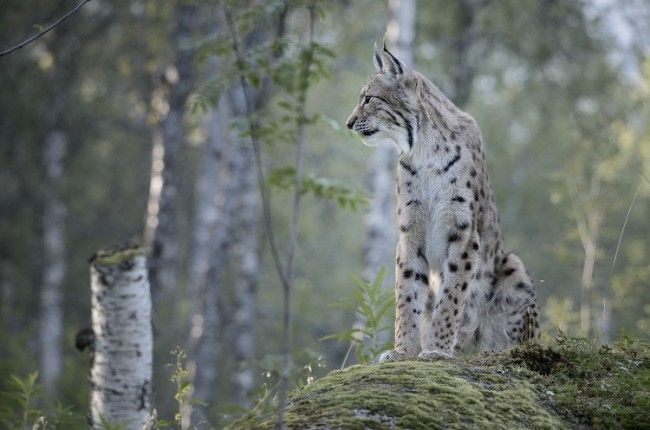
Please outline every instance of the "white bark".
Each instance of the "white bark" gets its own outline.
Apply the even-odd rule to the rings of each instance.
[[[62,368],[63,323],[62,300],[62,286],[66,272],[65,249],[65,223],[66,209],[61,194],[64,164],[67,145],[67,138],[61,131],[53,131],[46,138],[43,153],[43,161],[45,173],[45,181],[43,199],[44,206],[42,223],[43,233],[43,275],[40,296],[39,346],[40,371],[41,381],[49,395],[55,395],[57,390],[57,384]]]
[[[95,334],[94,357],[91,372],[91,396],[90,403],[92,426],[97,429],[103,428],[101,418],[113,424],[119,423],[124,429],[141,429],[149,417],[152,373],[152,352],[151,299],[145,255],[143,249],[131,248],[122,250],[98,253],[91,261],[91,307],[92,328]]]
[[[370,207],[366,219],[366,237],[364,249],[364,270],[363,275],[366,280],[372,280],[381,266],[390,266],[394,253],[396,242],[394,173],[396,156],[394,148],[388,145],[381,145],[372,149],[372,155],[370,169],[371,195]],[[415,35],[416,0],[389,0],[389,6],[391,13],[391,18],[387,25],[386,34],[386,42],[394,54],[407,66],[412,66],[413,62],[412,46]]]
[[[162,131],[158,127],[153,130],[152,137],[152,145],[149,192],[144,234],[144,242],[147,247],[151,247],[153,243],[154,238],[159,221],[158,216],[160,208],[160,201],[163,184],[163,177],[162,173],[164,168],[164,163],[163,161],[165,149],[163,143]]]

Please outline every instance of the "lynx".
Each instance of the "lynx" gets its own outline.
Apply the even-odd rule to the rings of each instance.
[[[347,121],[347,127],[360,134],[369,146],[392,140],[399,152],[397,171],[397,223],[399,238],[396,254],[396,295],[395,348],[381,356],[380,361],[417,356],[421,358],[452,357],[458,352],[481,351],[499,351],[536,336],[539,327],[537,306],[532,281],[519,257],[504,248],[494,194],[487,174],[485,153],[479,128],[474,119],[454,105],[437,87],[421,74],[406,67],[384,46],[380,53],[375,46],[374,59],[376,73],[361,90],[357,105]]]

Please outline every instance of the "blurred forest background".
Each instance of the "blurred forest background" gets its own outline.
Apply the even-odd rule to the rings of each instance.
[[[481,125],[506,243],[522,257],[537,285],[546,337],[562,332],[613,342],[622,332],[648,339],[650,332],[650,4],[644,0],[337,0],[245,0],[227,3],[239,39],[250,98],[254,101],[265,174],[269,184],[274,235],[284,260],[292,222],[292,179],[296,137],[304,124],[303,202],[298,225],[293,304],[292,383],[309,380],[341,366],[349,344],[321,338],[350,328],[358,319],[353,310],[332,306],[353,299],[353,274],[372,280],[381,266],[387,268],[386,288],[391,288],[394,240],[391,201],[394,152],[364,146],[344,129],[344,121],[356,103],[359,89],[373,72],[371,48],[384,37],[400,58],[425,74]],[[253,404],[258,396],[275,384],[281,363],[282,291],[265,236],[253,151],[245,126],[246,117],[229,28],[220,1],[93,0],[39,40],[0,60],[0,391],[6,389],[10,374],[22,377],[37,369],[46,393],[83,414],[88,407],[87,356],[74,349],[74,336],[90,319],[88,256],[107,246],[133,240],[151,247],[150,274],[154,307],[154,404],[163,418],[174,414],[174,388],[170,382],[170,351],[178,344],[186,349],[196,397],[205,401],[204,418],[215,426]],[[0,48],[6,49],[75,6],[76,1],[0,0]]]

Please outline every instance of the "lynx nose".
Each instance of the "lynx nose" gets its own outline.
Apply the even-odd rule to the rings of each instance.
[[[353,127],[355,122],[356,122],[357,118],[355,115],[352,115],[347,119],[346,124],[347,128],[351,130],[352,130]]]

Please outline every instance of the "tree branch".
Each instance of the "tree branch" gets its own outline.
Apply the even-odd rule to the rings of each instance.
[[[25,46],[41,37],[65,20],[70,16],[79,10],[80,8],[91,0],[84,0],[60,18],[49,26],[40,32],[33,35],[17,45],[4,51],[0,52],[0,57],[8,55],[15,51],[24,47]]]

